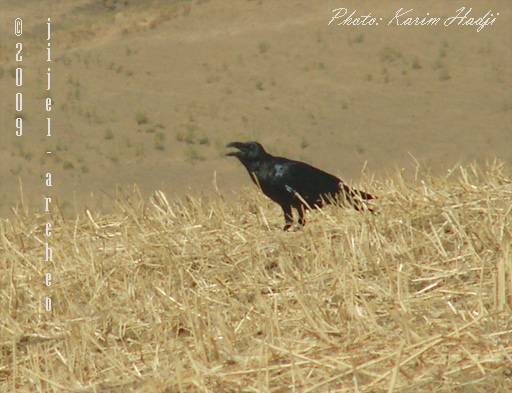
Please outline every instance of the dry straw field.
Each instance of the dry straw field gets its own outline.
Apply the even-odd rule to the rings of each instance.
[[[106,215],[86,210],[74,217],[66,217],[56,211],[52,214],[54,262],[45,268],[42,226],[47,218],[18,205],[12,218],[0,222],[0,391],[5,392],[484,392],[512,392],[512,179],[498,162],[483,168],[471,167],[455,168],[442,178],[421,171],[407,180],[398,174],[382,182],[366,178],[359,186],[378,195],[377,216],[334,207],[309,214],[306,229],[282,233],[282,218],[278,207],[253,189],[246,189],[235,203],[221,195],[170,202],[162,192],[145,199],[135,190],[119,192],[116,213]],[[41,298],[47,293],[41,282],[46,268],[53,272],[55,283],[50,289],[56,305],[52,315],[42,311]]]

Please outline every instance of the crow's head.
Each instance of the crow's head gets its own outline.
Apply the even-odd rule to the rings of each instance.
[[[239,151],[233,151],[226,154],[228,156],[232,156],[237,157],[240,161],[245,162],[256,161],[262,158],[267,154],[262,145],[257,142],[244,142],[246,143],[238,142],[232,142],[228,144],[227,143],[226,147],[235,148]]]

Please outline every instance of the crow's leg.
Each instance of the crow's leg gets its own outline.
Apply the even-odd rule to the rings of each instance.
[[[285,226],[283,228],[284,231],[288,230],[292,225],[293,223],[293,217],[291,205],[281,205],[284,215],[285,222]]]
[[[305,215],[306,207],[302,205],[300,205],[297,209],[299,216],[299,221],[300,225],[305,226],[306,222]]]

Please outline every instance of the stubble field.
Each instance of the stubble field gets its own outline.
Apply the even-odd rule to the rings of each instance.
[[[13,219],[0,222],[0,314],[0,390],[4,392],[290,392],[385,392],[506,392],[512,388],[512,250],[512,179],[498,162],[482,170],[476,166],[455,168],[448,177],[434,177],[421,170],[409,181],[397,174],[382,183],[366,178],[360,186],[379,195],[376,215],[334,207],[310,213],[306,228],[283,233],[280,209],[253,188],[244,191],[237,202],[227,202],[221,192],[208,198],[188,198],[172,201],[159,191],[146,200],[135,190],[119,191],[114,212],[108,216],[87,210],[73,219],[56,212],[51,215],[53,263],[41,264],[46,217],[19,206]],[[53,315],[43,312],[42,298],[49,293],[54,299]],[[56,283],[48,290],[41,281],[44,271],[51,270]]]

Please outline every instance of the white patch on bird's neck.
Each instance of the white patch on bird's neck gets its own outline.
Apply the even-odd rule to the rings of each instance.
[[[284,175],[285,169],[283,165],[282,165],[276,164],[278,165],[274,165],[275,173],[274,175],[277,177],[282,177]]]

